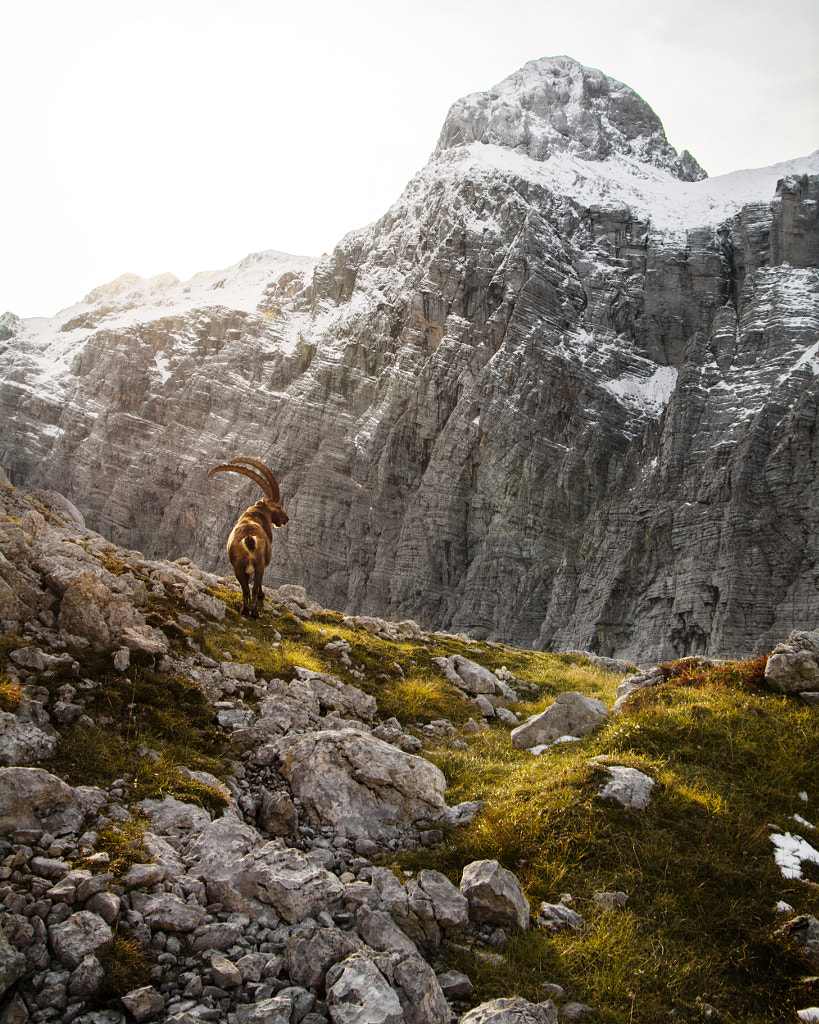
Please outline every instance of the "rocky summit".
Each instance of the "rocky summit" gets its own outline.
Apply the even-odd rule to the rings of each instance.
[[[237,454],[263,459],[276,473],[291,523],[275,535],[269,584],[298,584],[327,606],[551,650],[575,648],[633,661],[694,655],[738,655],[767,650],[794,629],[813,629],[819,612],[817,580],[819,301],[819,153],[766,169],[709,179],[689,153],[676,154],[652,109],[629,88],[566,57],[532,61],[494,88],[454,104],[430,160],[380,220],[348,235],[320,260],[259,252],[224,272],[200,274],[184,284],[167,274],[146,281],[126,274],[52,319],[0,319],[0,462],[17,487],[58,489],[75,503],[95,530],[150,557],[190,557],[206,570],[225,572],[224,540],[237,513],[261,495],[246,481],[207,478],[208,468]]]

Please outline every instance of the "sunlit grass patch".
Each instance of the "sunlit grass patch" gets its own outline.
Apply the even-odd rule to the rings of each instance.
[[[2,675],[0,678],[0,711],[9,712],[13,712],[17,710],[22,702],[23,692],[20,686],[10,680],[8,676]]]
[[[438,750],[432,755],[447,777],[449,801],[482,798],[487,805],[471,826],[451,833],[441,848],[423,853],[424,864],[440,869],[457,884],[464,865],[473,859],[496,858],[519,877],[535,914],[541,901],[555,902],[567,891],[588,925],[580,932],[546,934],[535,928],[509,942],[506,965],[488,964],[464,951],[446,962],[465,970],[477,986],[476,1000],[517,993],[534,1000],[543,981],[560,983],[579,999],[597,1007],[601,1022],[659,1022],[675,1009],[680,1019],[701,1020],[703,1003],[712,1003],[731,1024],[766,1024],[793,1019],[794,994],[807,964],[772,936],[779,921],[773,907],[783,899],[801,913],[819,914],[817,892],[802,882],[784,879],[770,854],[770,826],[792,827],[792,815],[806,808],[798,793],[817,799],[815,766],[819,761],[819,728],[813,711],[796,700],[735,685],[705,683],[692,687],[667,684],[638,692],[626,704],[626,714],[613,718],[584,741],[539,757],[514,749],[504,733],[492,730],[469,739],[467,750]],[[610,762],[638,768],[656,781],[649,809],[642,814],[599,799],[598,791]],[[603,913],[592,897],[598,891],[623,891],[629,895],[628,910]],[[416,853],[405,857],[409,867],[422,866]]]
[[[425,723],[444,718],[456,723],[464,723],[474,712],[474,706],[450,683],[441,677],[428,673],[418,673],[405,678],[400,677],[379,688],[377,696],[378,709],[382,718],[395,717],[403,724]]]
[[[109,862],[104,869],[113,873],[116,878],[122,877],[134,863],[147,863],[151,860],[143,846],[143,839],[146,828],[146,822],[141,816],[106,827],[101,831],[97,839],[96,852],[108,853]],[[81,868],[87,866],[85,861],[81,857],[75,865]]]
[[[219,810],[227,806],[228,800],[222,790],[208,783],[179,772],[180,766],[196,771],[208,770],[189,756],[174,757],[167,753],[156,760],[144,758],[139,761],[134,770],[131,785],[131,795],[133,800],[141,800],[146,798],[163,799],[167,796],[172,796],[179,800],[214,810]]]

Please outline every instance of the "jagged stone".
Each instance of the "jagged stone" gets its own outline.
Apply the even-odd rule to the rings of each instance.
[[[296,929],[290,935],[284,957],[284,966],[293,984],[320,991],[323,987],[327,971],[333,966],[356,952],[363,950],[365,944],[357,935],[334,928],[319,927],[313,923]]]
[[[187,903],[180,898],[169,893],[163,893],[150,898],[141,910],[146,923],[154,930],[158,930],[182,933],[192,932],[202,921],[204,917],[204,911],[199,905]]]
[[[530,913],[528,902],[516,876],[493,860],[483,860],[470,863],[464,868],[459,889],[468,900],[470,919],[478,922],[523,930],[529,927]]]
[[[405,932],[397,926],[390,915],[384,911],[370,908],[366,904],[360,906],[356,913],[356,928],[358,933],[367,945],[376,950],[381,951],[395,949],[418,953],[417,946]]]
[[[449,1024],[451,1011],[433,970],[418,953],[392,950],[374,957],[375,963],[397,994],[406,1024]]]
[[[267,832],[277,836],[292,836],[298,833],[298,815],[292,800],[287,793],[265,791],[262,795],[262,799],[257,815],[257,820],[260,828]]]
[[[439,984],[444,994],[448,1000],[469,998],[474,993],[474,986],[468,977],[460,972],[456,971],[447,971],[437,976]]]
[[[582,929],[584,922],[583,917],[569,907],[561,903],[557,904],[552,904],[543,901],[538,909],[537,924],[549,931],[561,931],[567,929],[578,930]]]
[[[165,1008],[165,997],[152,986],[146,986],[139,989],[134,990],[121,997],[121,1001],[135,1021],[139,1024],[154,1017]]]
[[[79,997],[87,997],[95,995],[101,988],[105,980],[105,971],[95,954],[91,953],[85,956],[72,972],[69,982],[68,989],[69,995]]]
[[[521,725],[513,729],[510,735],[513,744],[518,747],[529,748],[553,742],[563,736],[585,736],[603,723],[608,713],[605,704],[601,701],[584,696],[578,692],[570,691],[559,694],[552,705],[543,712],[533,716]]]
[[[431,897],[435,919],[446,933],[457,933],[467,926],[469,918],[469,900],[445,875],[430,869],[422,869],[418,875],[418,885]]]
[[[210,957],[210,969],[214,984],[223,989],[229,989],[236,988],[243,983],[242,973],[232,961],[220,953],[216,952]]]
[[[607,766],[609,774],[609,779],[599,790],[599,798],[604,799],[612,799],[626,808],[643,811],[647,809],[650,802],[651,792],[656,783],[652,778],[636,769],[622,766]]]
[[[281,847],[278,841],[271,841],[245,855],[237,866],[235,884],[243,891],[264,903],[272,905],[280,916],[289,923],[299,922],[324,910],[343,893],[343,886],[335,875],[317,863],[315,859],[296,850]]]
[[[362,952],[357,952],[330,968],[326,977],[328,1007],[333,1024],[404,1024],[404,1015],[398,995],[370,957]]]
[[[78,967],[87,956],[107,951],[112,945],[113,935],[110,927],[100,916],[88,911],[79,911],[70,916],[66,921],[49,927],[49,942],[57,958],[64,964],[73,969]]]
[[[331,825],[348,836],[381,840],[393,838],[419,818],[436,817],[446,806],[444,797],[446,785],[443,773],[429,762],[357,730],[347,728],[310,733],[288,742],[281,749],[283,753],[282,773],[289,783],[294,795],[300,799],[309,818],[324,825]]]

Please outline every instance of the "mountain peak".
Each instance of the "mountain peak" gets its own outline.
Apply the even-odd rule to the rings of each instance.
[[[680,155],[667,141],[661,121],[651,108],[634,90],[597,70],[585,67],[566,55],[531,61],[488,91],[470,94],[456,102],[449,111],[434,154],[477,141],[519,151],[540,162],[558,153],[567,153],[588,160],[603,160],[618,153],[659,167],[681,180],[696,181],[708,176],[687,150]]]

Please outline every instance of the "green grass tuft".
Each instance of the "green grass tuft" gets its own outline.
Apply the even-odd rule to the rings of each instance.
[[[0,711],[9,713],[14,712],[18,709],[22,701],[23,696],[23,692],[21,688],[10,680],[6,675],[0,676]]]
[[[152,964],[151,953],[142,947],[136,941],[115,933],[111,950],[98,957],[105,972],[105,981],[100,995],[101,999],[117,999],[135,989],[141,988],[151,983],[150,971]]]

